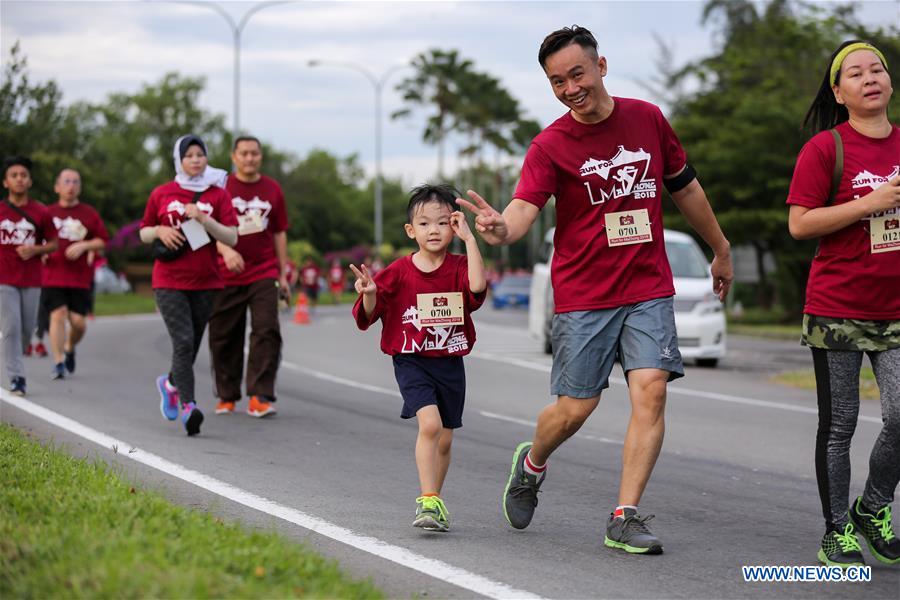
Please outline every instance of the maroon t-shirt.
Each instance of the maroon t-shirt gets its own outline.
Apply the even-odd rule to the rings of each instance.
[[[73,261],[66,258],[65,251],[72,243],[99,238],[105,240],[109,239],[108,233],[100,216],[94,208],[79,201],[74,207],[64,207],[58,203],[47,207],[57,234],[59,246],[57,251],[49,255],[44,265],[42,283],[44,287],[57,287],[89,289],[93,278],[93,266],[88,264],[88,252],[84,252],[78,259]]]
[[[870,225],[872,217],[893,215],[886,224],[886,235],[900,228],[900,210],[894,209],[878,215],[872,215],[821,238],[818,251],[812,262],[808,280],[804,313],[818,316],[870,320],[895,320],[900,318],[900,251],[872,252]],[[863,136],[846,122],[835,127],[841,136],[844,153],[844,162],[842,175],[835,198],[835,205],[845,203],[867,195],[897,176],[900,171],[900,127],[894,126],[888,138],[878,139]],[[812,209],[824,206],[829,197],[835,158],[835,143],[829,131],[822,131],[807,142],[798,156],[788,196],[787,203]]]
[[[686,165],[686,156],[674,132],[657,106],[640,100],[614,97],[614,110],[604,121],[594,124],[579,123],[568,112],[543,130],[533,141],[526,155],[520,180],[514,196],[542,208],[552,195],[556,198],[557,223],[554,241],[555,248],[551,270],[556,313],[611,308],[674,295],[672,275],[665,251],[661,204],[664,175],[675,175]],[[652,241],[609,247],[605,215],[612,213],[647,210]],[[610,218],[624,224],[635,216],[628,214]]]
[[[440,267],[431,273],[422,272],[413,262],[411,255],[397,260],[373,277],[377,287],[375,308],[370,318],[366,318],[361,295],[352,309],[358,328],[365,330],[378,320],[382,320],[381,350],[389,355],[413,353],[428,357],[461,356],[468,355],[476,339],[474,326],[470,314],[481,306],[486,296],[486,292],[475,294],[470,291],[467,260],[465,256],[448,254]],[[463,300],[464,324],[451,326],[422,326],[419,321],[417,294],[436,294],[462,291]]]
[[[170,289],[189,290],[220,289],[224,287],[217,265],[217,254],[215,240],[211,238],[210,242],[194,251],[189,248],[175,260],[167,262],[156,260],[153,268],[152,281],[152,289]],[[184,219],[184,206],[193,201],[194,192],[184,189],[174,181],[160,186],[153,190],[148,200],[141,227],[164,225],[179,228]],[[237,220],[231,204],[231,198],[227,191],[218,187],[212,186],[203,192],[197,203],[198,208],[215,219],[224,226],[237,226]]]
[[[29,198],[25,205],[17,207],[28,215],[37,227],[4,201],[0,201],[0,284],[19,287],[40,287],[42,278],[41,256],[36,256],[24,261],[17,255],[16,248],[22,245],[39,245],[56,238],[55,232],[47,207],[35,200]]]
[[[267,278],[278,279],[280,275],[279,267],[274,247],[273,234],[287,231],[288,223],[284,198],[280,185],[273,179],[262,175],[258,181],[251,183],[242,182],[233,175],[228,175],[226,189],[231,197],[231,203],[239,221],[238,242],[234,248],[243,258],[245,265],[244,271],[240,273],[232,273],[225,266],[224,260],[219,254],[218,261],[219,270],[226,286],[246,285]]]

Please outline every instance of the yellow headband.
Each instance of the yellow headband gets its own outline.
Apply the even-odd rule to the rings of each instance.
[[[858,42],[850,44],[842,49],[835,57],[832,63],[830,71],[830,83],[834,85],[842,64],[846,57],[851,53],[858,50],[869,50],[876,54],[886,69],[888,68],[886,59],[880,50],[870,44],[862,42]]]

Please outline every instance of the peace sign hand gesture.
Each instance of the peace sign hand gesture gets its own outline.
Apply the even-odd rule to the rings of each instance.
[[[478,194],[471,189],[466,192],[473,202],[457,197],[456,203],[475,215],[475,228],[484,240],[492,245],[498,245],[504,243],[508,235],[508,229],[507,224],[502,214],[492,207]]]
[[[350,268],[356,277],[356,280],[354,286],[358,293],[367,296],[374,296],[376,292],[377,288],[373,278],[365,264],[361,265],[362,272],[358,268],[351,264]]]

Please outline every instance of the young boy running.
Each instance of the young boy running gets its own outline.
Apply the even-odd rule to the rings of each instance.
[[[465,375],[462,357],[470,352],[475,340],[475,332],[470,313],[480,307],[485,298],[486,283],[483,262],[477,243],[462,213],[456,210],[457,191],[447,185],[423,185],[412,190],[408,208],[407,235],[418,243],[419,251],[397,260],[373,277],[365,265],[349,267],[356,276],[355,289],[360,295],[352,310],[359,329],[365,330],[378,320],[382,320],[381,350],[393,357],[394,371],[403,399],[402,419],[417,417],[419,426],[415,455],[421,490],[412,526],[434,531],[449,531],[449,514],[439,495],[449,466],[453,430],[460,427],[465,397]],[[451,254],[447,251],[455,233],[465,244],[467,256]]]

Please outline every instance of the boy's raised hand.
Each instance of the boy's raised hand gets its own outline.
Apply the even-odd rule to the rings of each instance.
[[[362,272],[358,268],[351,264],[350,268],[356,277],[356,280],[354,285],[356,290],[359,294],[368,295],[375,294],[377,288],[373,278],[369,272],[365,264],[361,265]]]
[[[456,211],[451,214],[450,221],[450,225],[454,232],[463,242],[467,242],[471,239],[473,239],[473,235],[469,227],[465,216],[462,211]]]

